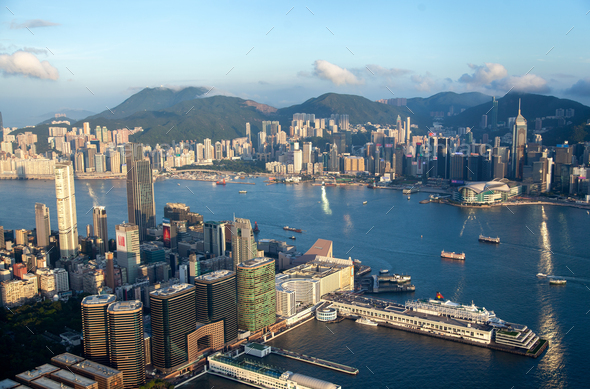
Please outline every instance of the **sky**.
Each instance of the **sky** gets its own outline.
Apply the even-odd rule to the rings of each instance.
[[[296,1],[209,2],[189,1],[105,1],[95,2],[64,1],[56,2],[7,0],[0,9],[0,106],[5,126],[35,125],[41,120],[40,115],[65,109],[80,109],[98,112],[117,105],[144,87],[173,87],[194,86],[215,87],[210,94],[227,94],[279,107],[297,104],[327,92],[363,95],[371,100],[400,97],[426,97],[442,91],[466,92],[475,91],[501,97],[511,89],[568,98],[590,105],[590,1],[570,1],[563,3],[528,1],[510,2],[437,1],[375,2],[345,1],[302,2]]]

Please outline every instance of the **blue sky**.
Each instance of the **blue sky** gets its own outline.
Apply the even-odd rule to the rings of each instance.
[[[294,104],[327,92],[359,94],[374,100],[378,98],[428,96],[441,91],[479,91],[500,97],[511,88],[570,98],[590,105],[590,1],[572,1],[562,4],[525,1],[474,2],[470,1],[367,2],[333,1],[311,2],[191,2],[126,2],[122,1],[80,2],[9,1],[0,10],[0,108],[6,126],[37,124],[37,115],[66,108],[98,112],[117,105],[144,86],[215,86],[214,92],[247,98],[279,107]]]

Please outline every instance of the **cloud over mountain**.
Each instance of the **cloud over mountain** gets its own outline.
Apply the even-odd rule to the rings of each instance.
[[[6,76],[12,75],[17,76],[33,77],[34,78],[56,80],[59,78],[59,71],[47,61],[40,61],[36,56],[31,53],[23,51],[17,51],[11,55],[5,54],[0,54],[0,71]]]
[[[468,64],[469,67],[475,71],[471,74],[466,73],[461,76],[458,81],[464,83],[474,86],[478,86],[487,85],[496,80],[502,79],[507,76],[507,70],[503,65],[495,63],[485,63],[484,65],[480,66],[472,64]]]
[[[489,89],[494,89],[502,91],[507,91],[511,90],[530,93],[546,93],[551,92],[546,80],[539,76],[532,74],[527,74],[523,76],[512,76],[503,78],[503,79],[492,82]]]
[[[571,95],[582,96],[590,96],[590,77],[587,78],[578,80],[575,84],[573,84],[570,88],[566,89],[566,93]]]
[[[324,60],[316,60],[314,63],[314,70],[313,74],[321,79],[327,80],[332,82],[335,86],[348,85],[359,85],[364,83],[364,81],[356,76],[350,71]]]

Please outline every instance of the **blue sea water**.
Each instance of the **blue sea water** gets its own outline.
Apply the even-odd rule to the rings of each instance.
[[[504,320],[526,325],[550,342],[550,347],[540,358],[534,359],[385,328],[365,326],[347,320],[330,326],[312,321],[272,341],[273,345],[357,367],[361,372],[355,377],[276,356],[265,357],[265,363],[333,382],[345,388],[431,388],[464,387],[525,388],[590,387],[590,379],[586,370],[590,347],[589,325],[590,315],[590,215],[584,210],[566,207],[534,205],[468,209],[436,204],[418,204],[427,194],[413,194],[410,201],[398,191],[372,190],[362,187],[322,187],[308,185],[265,185],[261,179],[254,179],[255,185],[235,185],[217,186],[207,182],[168,180],[155,182],[157,219],[161,221],[165,202],[183,202],[210,220],[230,220],[234,215],[257,221],[261,231],[258,237],[286,240],[295,233],[298,250],[304,252],[319,238],[333,240],[335,257],[359,259],[376,271],[386,268],[398,273],[410,274],[417,291],[410,294],[385,294],[378,296],[402,302],[409,299],[434,297],[438,290],[446,299],[485,307]],[[43,202],[50,208],[52,229],[56,229],[55,190],[53,181],[0,181],[0,223],[5,229],[34,228],[34,203]],[[92,205],[106,205],[110,233],[114,234],[114,225],[127,220],[125,181],[85,181],[77,180],[76,191],[79,233],[85,236],[85,225],[92,223]],[[245,386],[217,377],[205,376],[188,383],[184,388],[241,388]],[[548,281],[534,277],[538,271],[568,279],[567,286],[549,286]],[[443,250],[466,253],[466,262],[442,260],[439,253]],[[479,234],[502,238],[500,246],[477,242]],[[284,231],[285,225],[304,229],[302,234]],[[238,194],[243,188],[248,194]]]

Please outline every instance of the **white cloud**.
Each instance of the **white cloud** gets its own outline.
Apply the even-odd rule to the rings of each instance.
[[[399,77],[411,73],[411,71],[406,69],[394,68],[387,68],[374,64],[370,64],[366,66],[376,75],[384,77]],[[364,71],[365,69],[361,69]]]
[[[59,77],[59,71],[47,61],[41,61],[33,54],[23,51],[17,51],[11,55],[5,54],[0,54],[0,70],[6,75],[23,75],[21,76],[43,79],[57,80]]]
[[[507,70],[503,65],[495,63],[486,63],[482,66],[472,64],[468,64],[469,67],[475,71],[471,75],[466,73],[461,76],[458,81],[471,85],[476,86],[487,85],[496,80],[502,79],[507,76]]]
[[[314,75],[322,79],[330,81],[337,86],[346,85],[357,85],[362,84],[365,82],[356,76],[350,71],[324,60],[316,60],[314,63]]]
[[[11,22],[10,29],[17,29],[32,28],[45,27],[58,26],[61,24],[39,19],[35,19],[33,20],[28,20],[23,23],[18,24],[14,20]]]
[[[428,72],[423,76],[419,75],[415,75],[411,76],[411,81],[415,83],[415,89],[419,91],[424,91],[429,92],[435,86],[435,82],[432,77],[432,75]]]
[[[21,50],[23,51],[35,54],[47,54],[47,50],[45,49],[40,49],[32,47],[25,47]]]
[[[590,96],[590,77],[587,78],[578,80],[578,81],[569,88],[566,91],[567,94],[581,96]]]
[[[539,76],[531,74],[527,74],[523,76],[512,76],[503,78],[503,79],[492,82],[489,88],[503,91],[507,91],[513,88],[512,90],[517,91],[531,93],[548,93],[550,89],[547,84],[546,80]]]

